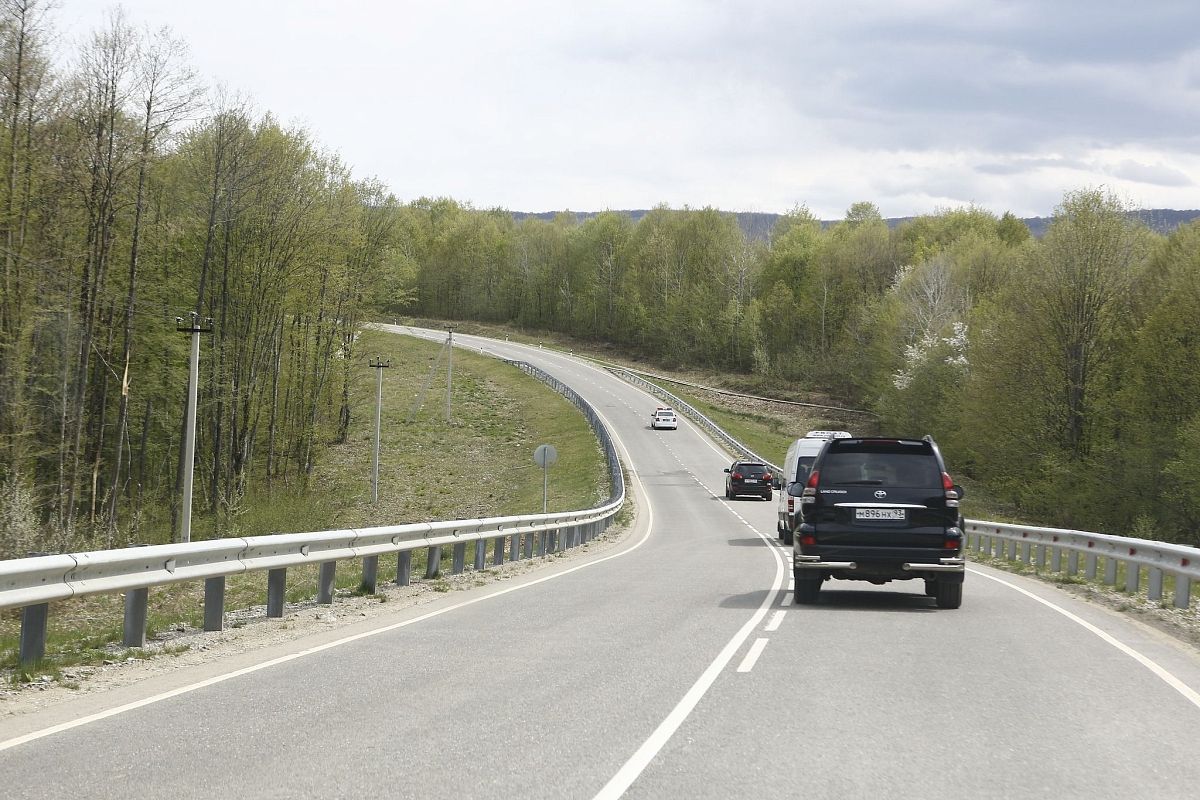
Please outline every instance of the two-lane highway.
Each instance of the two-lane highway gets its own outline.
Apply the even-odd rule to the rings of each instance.
[[[77,720],[48,735],[14,744],[11,721],[0,724],[0,779],[20,797],[338,797],[367,794],[403,797],[919,797],[948,794],[971,797],[1187,796],[1200,781],[1200,761],[1184,757],[1200,735],[1200,707],[1183,691],[1200,689],[1197,655],[1114,615],[1019,578],[971,568],[962,610],[938,611],[915,583],[875,587],[847,583],[830,588],[815,607],[791,606],[788,554],[774,542],[775,503],[723,499],[723,468],[732,460],[685,420],[678,431],[651,431],[647,425],[655,400],[587,362],[538,348],[457,335],[456,344],[528,361],[559,377],[592,403],[612,429],[629,467],[639,522],[622,546],[460,594],[318,643],[307,641],[159,681],[110,700],[129,709],[79,725]]]

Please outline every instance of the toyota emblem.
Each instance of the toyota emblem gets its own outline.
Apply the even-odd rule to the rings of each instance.
[[[874,493],[875,498],[882,499],[886,498],[887,494],[886,490],[876,490]]]

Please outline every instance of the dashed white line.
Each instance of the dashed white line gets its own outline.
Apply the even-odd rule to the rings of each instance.
[[[777,631],[786,613],[784,610],[779,610],[774,613],[769,623],[765,626],[764,631],[769,632]]]
[[[750,672],[770,639],[764,637],[760,637],[752,644],[743,660],[737,669],[737,672],[742,673]]]
[[[791,591],[790,591],[784,595],[783,603],[782,601],[781,606],[788,606],[792,605],[793,596]]]

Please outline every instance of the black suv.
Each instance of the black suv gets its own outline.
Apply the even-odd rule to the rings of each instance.
[[[723,471],[727,474],[725,495],[728,500],[740,495],[753,495],[762,497],[767,500],[771,500],[773,496],[772,490],[773,486],[772,477],[768,466],[761,462],[745,461],[736,461]]]
[[[926,595],[935,598],[938,608],[960,607],[965,564],[960,503],[963,489],[952,482],[936,444],[927,436],[922,439],[886,438],[831,439],[822,449],[806,482],[793,484],[788,493],[800,497],[800,512],[792,520],[796,603],[815,603],[825,579],[863,580],[880,585],[893,580],[924,579]]]

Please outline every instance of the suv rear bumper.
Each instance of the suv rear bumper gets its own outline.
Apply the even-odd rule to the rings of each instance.
[[[905,572],[944,572],[961,573],[965,572],[965,559],[960,556],[939,558],[937,563],[923,562],[906,562],[895,566]],[[823,561],[821,556],[794,553],[793,564],[794,569],[813,570],[827,570],[854,571],[860,568],[856,561]]]

